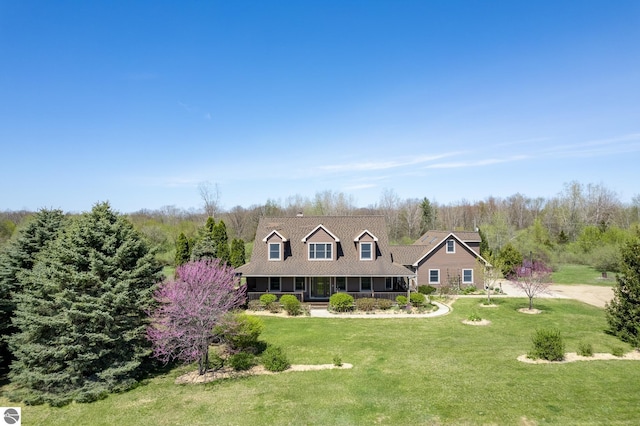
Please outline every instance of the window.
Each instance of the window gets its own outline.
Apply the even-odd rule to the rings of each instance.
[[[309,243],[309,260],[332,260],[332,243]]]
[[[269,280],[269,291],[278,292],[280,291],[280,277],[270,277]]]
[[[303,277],[296,277],[295,280],[295,291],[305,291],[305,278]]]
[[[346,291],[346,277],[336,277],[336,291]]]
[[[372,281],[371,277],[361,277],[360,280],[360,290],[363,291],[371,291],[372,289]]]
[[[387,277],[385,281],[385,290],[392,290],[393,288],[393,278],[389,277]]]
[[[360,244],[360,260],[371,260],[372,258],[372,243],[370,242],[363,242],[361,243]]]
[[[448,240],[447,241],[447,245],[446,252],[449,253],[455,253],[455,241],[452,239]]]
[[[432,269],[430,270],[429,271],[429,283],[432,284],[439,284],[440,280],[439,279],[439,270],[437,269]]]
[[[269,243],[269,260],[281,260],[281,244],[279,243]]]
[[[469,284],[473,283],[473,269],[463,269],[462,274],[463,272],[462,282],[465,283]]]

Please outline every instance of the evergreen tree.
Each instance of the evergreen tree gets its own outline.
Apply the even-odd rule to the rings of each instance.
[[[479,248],[480,254],[483,258],[487,259],[487,258],[491,257],[492,254],[486,237],[482,229],[478,229],[478,231],[480,238],[481,239]]]
[[[97,399],[112,391],[124,390],[135,384],[142,370],[142,364],[152,352],[145,333],[149,322],[146,314],[153,306],[153,290],[162,277],[161,268],[141,236],[126,219],[114,213],[107,203],[102,203],[73,221],[57,239],[40,253],[32,270],[25,274],[24,290],[17,298],[15,324],[19,330],[8,341],[16,359],[11,365],[10,378],[17,388],[11,397],[23,400],[26,404],[48,403],[62,406],[70,401],[87,402]]]
[[[621,251],[621,255],[620,272],[617,276],[617,283],[614,289],[614,297],[612,301],[606,305],[606,314],[610,332],[618,337],[623,341],[631,344],[636,347],[640,347],[640,231],[636,231],[636,235],[624,245]]]
[[[189,262],[191,254],[191,249],[189,241],[184,233],[180,233],[176,241],[176,248],[175,263],[176,267],[184,264]]]
[[[523,264],[523,257],[521,253],[515,249],[515,247],[509,243],[500,251],[499,256],[503,277],[508,278],[514,272],[514,268],[519,265]]]
[[[213,242],[216,249],[216,257],[225,263],[225,264],[229,264],[230,260],[230,255],[228,235],[227,233],[226,226],[223,220],[221,220],[215,224],[213,231]]]
[[[421,233],[424,233],[435,228],[436,216],[436,211],[432,205],[428,198],[424,197],[420,205],[422,213],[421,222]]]
[[[231,244],[230,263],[232,267],[236,268],[245,264],[246,263],[245,244],[244,240],[240,239],[236,239],[234,238]]]
[[[198,237],[192,246],[190,258],[192,262],[204,259],[215,259],[217,250],[216,244],[213,237],[215,226],[215,219],[209,216],[203,227],[199,229],[199,233]]]
[[[10,243],[0,255],[0,336],[8,337],[17,330],[11,326],[11,319],[15,310],[15,301],[13,295],[22,292],[21,273],[32,270],[37,255],[49,242],[55,238],[66,221],[61,210],[48,210],[44,209],[39,211],[20,233],[17,239]],[[0,360],[3,366],[8,364],[9,358],[8,348],[4,339],[0,341]]]

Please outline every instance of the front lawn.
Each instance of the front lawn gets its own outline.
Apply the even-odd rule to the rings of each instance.
[[[262,339],[285,348],[293,364],[330,364],[337,354],[354,369],[283,373],[275,375],[256,376],[201,385],[174,385],[173,380],[189,368],[177,368],[129,392],[90,404],[74,404],[61,408],[43,406],[23,407],[23,424],[105,424],[177,425],[182,424],[252,424],[500,424],[635,424],[640,416],[640,361],[597,361],[537,365],[520,363],[516,357],[529,351],[531,335],[539,327],[558,327],[565,338],[567,352],[575,352],[581,341],[591,343],[595,352],[609,352],[616,346],[629,347],[603,332],[606,326],[603,310],[574,301],[557,299],[536,299],[535,307],[544,311],[539,316],[517,313],[518,308],[527,306],[527,299],[499,299],[495,308],[480,307],[480,299],[459,299],[448,316],[432,318],[381,319],[344,319],[262,317],[267,327]],[[489,326],[471,326],[461,323],[473,313],[492,322]],[[0,406],[12,406],[6,399],[0,398]]]

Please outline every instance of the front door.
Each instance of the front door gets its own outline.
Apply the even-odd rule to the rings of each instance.
[[[312,277],[311,284],[310,297],[315,298],[328,298],[330,295],[330,277]]]

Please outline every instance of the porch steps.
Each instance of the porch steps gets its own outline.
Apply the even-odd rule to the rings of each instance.
[[[324,309],[328,308],[329,304],[329,302],[327,301],[313,301],[309,302],[304,302],[304,304],[308,305],[312,309]]]

